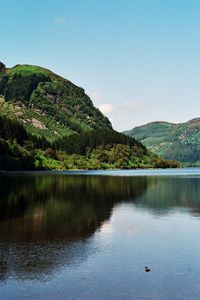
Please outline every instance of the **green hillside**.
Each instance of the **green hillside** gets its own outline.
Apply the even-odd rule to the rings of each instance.
[[[154,122],[143,126],[137,127],[129,131],[123,132],[130,136],[135,138],[140,141],[151,151],[167,159],[174,159],[179,161],[187,165],[200,165],[200,118],[197,118],[184,123],[175,124],[166,122]]]
[[[27,65],[18,65],[12,68],[6,68],[4,64],[0,62],[0,170],[52,170],[81,169],[110,169],[123,168],[127,169],[136,168],[159,168],[176,167],[179,165],[174,161],[168,161],[160,158],[156,155],[149,154],[145,146],[133,138],[117,132],[113,130],[110,122],[93,104],[82,88],[78,87],[69,81],[57,75],[46,69],[40,67]]]
[[[109,121],[93,104],[90,98],[85,93],[83,89],[75,85],[69,81],[61,77],[46,69],[37,66],[25,65],[17,65],[12,68],[6,68],[4,64],[0,62],[0,104],[1,106],[0,115],[10,115],[15,118],[22,121],[28,132],[41,136],[45,136],[48,140],[53,141],[60,137],[72,134],[78,132],[84,132],[99,128],[111,129],[112,127]]]
[[[56,170],[79,169],[117,169],[121,168],[125,169],[142,168],[173,168],[178,166],[177,162],[164,160],[155,155],[150,155],[142,144],[134,139],[110,129],[98,129],[84,133],[78,133],[59,139],[55,142],[50,142],[43,137],[36,136],[28,132],[22,123],[9,118],[0,116],[0,170]]]

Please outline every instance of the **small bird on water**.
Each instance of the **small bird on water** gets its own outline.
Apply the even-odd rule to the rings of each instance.
[[[146,267],[145,268],[145,272],[150,272],[151,271],[150,268]]]

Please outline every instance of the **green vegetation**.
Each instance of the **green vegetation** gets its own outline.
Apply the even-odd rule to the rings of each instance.
[[[173,168],[178,166],[177,162],[169,161],[164,160],[154,156],[145,155],[139,152],[137,148],[126,145],[120,144],[112,145],[114,144],[109,144],[105,146],[99,146],[92,150],[89,149],[88,153],[85,155],[79,155],[75,154],[71,155],[67,155],[64,160],[64,168],[67,169],[132,169],[155,168]]]
[[[0,116],[0,170],[31,170],[35,169],[35,156],[37,148],[44,149],[51,146],[51,145],[45,138],[34,136],[27,132],[23,125],[16,120],[12,120],[8,118]]]
[[[196,118],[185,123],[175,124],[164,122],[154,122],[143,126],[137,127],[129,131],[126,131],[125,134],[135,138],[143,143],[149,150],[166,159],[174,159],[182,162],[184,166],[200,166],[200,118]]]
[[[15,67],[8,69],[1,63],[0,66],[0,87],[1,103],[6,102],[2,110],[13,113],[13,110],[18,119],[23,121],[24,125],[30,133],[45,137],[52,142],[57,139],[73,133],[85,132],[99,128],[112,128],[109,121],[98,109],[94,107],[91,99],[87,96],[82,88],[78,87],[69,81],[55,74],[50,71],[40,67],[27,65],[16,65]]]
[[[56,149],[63,150],[70,154],[76,153],[77,154],[81,154],[85,155],[88,150],[88,148],[94,149],[98,146],[105,146],[108,144],[122,144],[130,146],[134,146],[136,150],[137,148],[138,153],[146,154],[146,148],[141,143],[137,141],[133,138],[131,138],[123,134],[117,132],[113,130],[105,129],[96,129],[98,130],[90,131],[86,133],[75,134],[65,138],[60,139],[55,142],[56,148]]]
[[[148,154],[145,147],[134,139],[111,130],[101,129],[91,131],[85,134],[75,134],[53,143],[48,142],[45,138],[35,136],[29,133],[22,124],[16,120],[12,120],[5,117],[0,116],[0,170],[53,170],[76,169],[117,169],[121,168],[125,169],[142,168],[161,168],[176,167],[179,165],[174,161],[167,161],[156,156]]]
[[[133,138],[117,132],[113,130],[109,120],[95,107],[90,99],[85,93],[83,89],[78,87],[69,81],[41,67],[24,65],[18,65],[12,68],[7,69],[4,64],[0,63],[0,170],[53,170],[76,169],[111,169],[122,168],[126,169],[137,168],[160,168],[175,167],[179,166],[177,162],[164,160],[155,155],[150,155],[142,144]]]

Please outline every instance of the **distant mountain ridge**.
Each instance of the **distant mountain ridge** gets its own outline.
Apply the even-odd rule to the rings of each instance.
[[[124,133],[130,136],[135,138],[140,141],[151,151],[167,159],[174,159],[178,160],[183,163],[190,165],[200,165],[200,117],[187,121],[189,122],[175,124],[173,123],[161,121],[157,121],[141,126],[133,128],[132,130],[126,131]]]

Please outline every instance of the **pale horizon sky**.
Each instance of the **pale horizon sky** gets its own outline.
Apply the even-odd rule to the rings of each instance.
[[[1,37],[0,60],[9,67],[19,64],[33,64],[45,67],[83,87],[94,103],[111,121],[114,128],[120,131],[125,130],[154,121],[184,122],[199,116],[200,106],[200,0],[171,0],[165,1],[155,0],[35,0],[0,0],[0,19]]]

